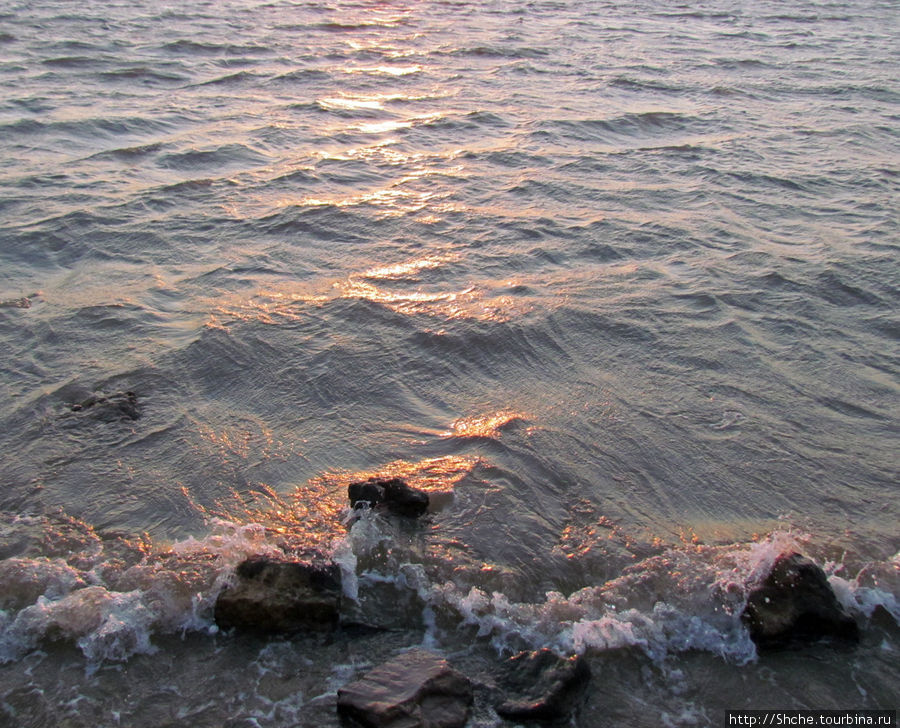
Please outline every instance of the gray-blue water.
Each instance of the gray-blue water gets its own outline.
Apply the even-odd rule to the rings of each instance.
[[[260,2],[256,0],[165,2],[0,2],[0,668],[0,726],[334,725],[334,691],[383,657],[424,641],[489,685],[498,659],[526,646],[587,653],[595,675],[577,726],[720,726],[727,708],[897,708],[900,545],[898,494],[898,200],[900,165],[900,11],[896,2],[600,2]],[[268,642],[214,633],[210,606],[241,557],[313,548],[332,552],[343,565],[353,617],[395,628],[376,637]],[[748,589],[787,547],[801,550],[822,565],[863,630],[863,644],[849,652],[822,647],[760,658],[737,618]],[[368,474],[399,474],[434,493],[435,510],[417,527],[369,517],[349,530],[342,520],[348,482]],[[471,726],[503,724],[480,697]],[[85,401],[132,392],[133,411]]]

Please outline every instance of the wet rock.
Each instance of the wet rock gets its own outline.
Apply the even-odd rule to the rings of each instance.
[[[465,676],[451,668],[443,658],[432,652],[417,649],[403,654],[375,668],[358,680],[338,689],[337,708],[339,714],[367,728],[462,728],[466,723],[473,696],[471,684]]]
[[[32,304],[28,297],[24,297],[20,298],[0,301],[0,308],[30,308]]]
[[[858,641],[858,626],[852,617],[839,604],[822,570],[810,560],[798,553],[787,553],[777,558],[769,575],[761,585],[750,593],[742,618],[758,648],[767,649],[784,647],[797,642],[808,642],[824,638],[834,638],[850,641]]]
[[[509,659],[499,680],[506,697],[495,706],[496,713],[505,719],[515,721],[550,721],[563,719],[569,715],[576,705],[577,700],[590,677],[590,669],[582,656],[560,657],[547,648],[532,652],[523,652]]]
[[[140,416],[140,412],[137,395],[131,391],[119,392],[109,395],[95,394],[75,404],[71,404],[70,409],[74,412],[83,412],[91,409],[93,415],[105,421],[112,421],[125,418],[133,420],[137,420]]]
[[[237,582],[218,596],[215,606],[214,617],[218,626],[225,629],[235,628],[265,634],[286,633],[308,630],[332,630],[338,625],[342,591],[339,566],[330,562],[310,563],[280,561],[262,557],[254,557],[239,564],[236,571]]]
[[[355,508],[359,502],[366,502],[371,507],[382,507],[397,515],[412,517],[422,516],[427,511],[429,504],[429,497],[426,492],[409,486],[405,481],[399,478],[371,478],[367,481],[352,483],[348,486],[348,494],[351,506]]]

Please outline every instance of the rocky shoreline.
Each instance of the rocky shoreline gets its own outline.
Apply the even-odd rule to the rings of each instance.
[[[342,720],[369,728],[462,728],[468,719],[476,686],[487,690],[492,708],[500,718],[516,722],[556,723],[567,719],[580,708],[591,673],[584,655],[560,655],[547,648],[522,652],[497,663],[495,685],[476,684],[439,653],[414,647],[393,657],[338,690],[336,708]],[[339,565],[320,554],[304,561],[257,556],[239,563],[232,582],[217,596],[214,618],[220,629],[267,635],[356,630],[360,624],[342,621],[342,580]],[[797,552],[784,552],[776,558],[769,573],[750,590],[741,618],[760,654],[799,647],[821,641],[850,645],[859,641],[859,626],[839,603],[823,571],[810,560]],[[429,495],[398,478],[373,478],[347,486],[352,516],[373,508],[390,517],[416,519],[428,512]]]

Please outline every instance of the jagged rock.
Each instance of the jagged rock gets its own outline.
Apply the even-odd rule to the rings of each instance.
[[[429,497],[426,492],[409,486],[405,481],[399,478],[371,478],[367,481],[351,483],[348,487],[348,494],[352,508],[356,507],[358,502],[366,502],[372,507],[383,507],[395,514],[410,517],[419,517],[427,511],[429,503]]]
[[[750,593],[742,618],[750,632],[750,636],[759,648],[780,648],[795,642],[807,642],[829,637],[857,642],[859,636],[857,623],[839,604],[822,570],[810,560],[798,553],[787,553],[777,558],[770,573],[760,586]]]
[[[239,564],[236,571],[237,581],[218,596],[215,606],[214,617],[217,625],[225,629],[236,628],[259,633],[286,633],[304,630],[333,630],[338,624],[342,591],[339,566],[330,562],[315,564],[274,560],[264,557],[254,557]]]
[[[93,395],[76,404],[71,404],[70,409],[74,412],[80,412],[92,410],[93,414],[103,420],[108,421],[125,418],[136,420],[140,417],[140,410],[138,406],[137,395],[131,391],[119,392],[109,395]]]
[[[590,677],[590,670],[583,656],[560,657],[547,648],[532,652],[522,652],[508,660],[498,682],[505,693],[505,698],[495,706],[496,712],[503,718],[514,721],[533,720],[558,720],[566,717],[573,710],[577,699]]]
[[[461,728],[465,725],[473,698],[472,688],[468,678],[451,668],[445,660],[435,653],[418,649],[403,654],[375,668],[358,680],[338,690],[337,709],[339,714],[369,728]]]

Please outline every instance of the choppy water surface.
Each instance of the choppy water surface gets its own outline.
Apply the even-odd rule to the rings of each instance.
[[[587,653],[595,676],[578,726],[719,725],[727,707],[897,707],[900,573],[897,484],[898,338],[898,14],[896,2],[490,2],[29,2],[0,5],[0,640],[0,724],[17,726],[334,725],[334,690],[393,651],[424,641],[490,685],[497,658],[530,645]],[[269,642],[214,633],[210,605],[241,557],[312,548],[333,551],[343,565],[352,616],[395,629],[377,636]],[[782,548],[799,548],[820,563],[863,627],[862,646],[845,652],[823,647],[759,658],[737,618],[748,588]],[[366,517],[349,530],[343,522],[347,482],[368,474],[400,474],[436,494],[437,510],[419,525]],[[71,405],[126,390],[137,395],[139,419]],[[478,702],[472,726],[500,725],[486,703]]]

